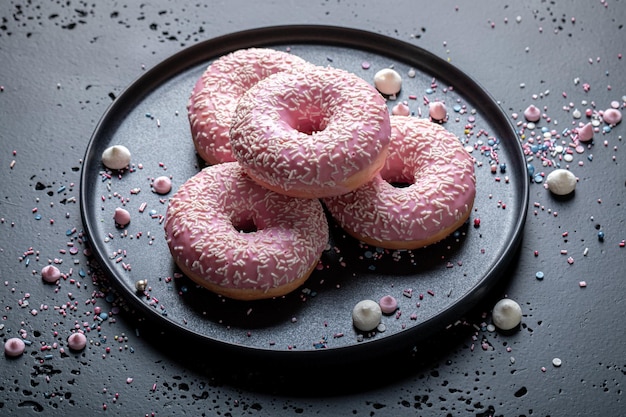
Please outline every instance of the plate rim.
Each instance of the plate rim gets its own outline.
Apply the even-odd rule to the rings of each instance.
[[[274,25],[242,30],[199,41],[169,56],[138,76],[127,85],[107,108],[97,123],[89,140],[81,168],[80,189],[80,206],[81,218],[91,248],[96,252],[98,264],[106,272],[108,279],[120,293],[123,298],[152,320],[166,323],[171,330],[231,353],[236,352],[237,356],[270,358],[271,359],[322,360],[326,362],[338,356],[347,357],[336,353],[350,354],[353,359],[383,355],[408,347],[417,341],[418,337],[408,337],[419,331],[420,339],[444,328],[438,323],[442,321],[451,323],[475,306],[500,280],[496,275],[501,275],[513,261],[501,256],[475,285],[466,291],[464,295],[441,312],[414,327],[380,339],[374,339],[355,344],[324,349],[290,350],[280,350],[243,345],[209,337],[184,326],[167,316],[158,315],[154,317],[154,310],[138,298],[136,293],[115,278],[115,272],[102,256],[100,249],[92,242],[94,231],[89,220],[89,211],[86,206],[88,185],[90,181],[87,164],[92,159],[96,140],[120,108],[140,102],[153,89],[149,86],[158,86],[188,69],[242,47],[259,47],[287,43],[295,45],[308,44],[346,47],[375,53],[401,61],[409,54],[418,52],[426,61],[420,63],[420,70],[433,74],[436,68],[446,67],[447,73],[445,78],[460,78],[470,83],[464,87],[478,91],[489,100],[489,107],[496,113],[485,118],[489,120],[497,120],[505,125],[504,129],[513,135],[511,145],[521,162],[526,160],[521,144],[516,139],[516,130],[499,103],[479,82],[456,66],[424,48],[390,36],[352,27],[307,24],[303,25]],[[520,246],[527,217],[530,189],[530,179],[524,175],[521,181],[520,212],[511,230],[512,238],[500,252],[509,254],[516,253]],[[393,52],[386,48],[391,42],[395,46]],[[172,73],[171,66],[176,66],[179,70]],[[411,339],[411,343],[398,339]],[[183,59],[186,65],[179,65]],[[362,351],[371,351],[367,355]]]

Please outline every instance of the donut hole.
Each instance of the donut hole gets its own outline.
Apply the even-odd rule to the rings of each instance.
[[[294,111],[288,116],[285,119],[290,127],[301,133],[308,135],[313,135],[314,133],[323,131],[328,124],[328,120],[315,105],[311,105],[310,108],[301,108]]]
[[[400,173],[381,172],[381,177],[388,183],[395,188],[405,188],[410,186],[415,183],[415,177]]]
[[[388,181],[389,184],[395,188],[404,188],[408,187],[413,184],[411,182],[407,182],[391,181],[390,182]]]
[[[243,233],[253,233],[258,231],[259,229],[255,221],[253,216],[249,213],[241,213],[235,216],[231,220],[231,222],[236,231]]]

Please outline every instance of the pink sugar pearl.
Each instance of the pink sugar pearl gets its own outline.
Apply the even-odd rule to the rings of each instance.
[[[170,192],[172,186],[170,178],[166,176],[161,176],[156,178],[155,178],[153,182],[153,188],[156,193],[161,194],[166,194]]]
[[[68,338],[68,345],[70,349],[78,351],[82,350],[85,348],[87,340],[86,341],[86,337],[83,333],[77,332],[76,333],[72,333]]]
[[[603,112],[603,119],[607,124],[612,125],[616,125],[620,122],[622,118],[622,114],[619,110],[612,108],[608,109]]]
[[[577,130],[578,135],[578,139],[582,142],[588,142],[592,140],[594,135],[592,123],[588,123],[583,126]]]
[[[48,266],[44,266],[41,270],[41,274],[42,278],[45,282],[51,283],[55,283],[59,280],[61,276],[61,272],[60,271],[56,266],[52,265],[46,265]]]
[[[540,109],[533,105],[531,105],[526,108],[524,112],[524,116],[528,121],[532,122],[536,122],[540,119],[541,115],[541,113]]]
[[[25,349],[25,344],[23,340],[19,338],[11,338],[6,341],[4,346],[5,350],[5,355],[11,357],[16,357],[22,355]]]
[[[447,110],[445,105],[441,102],[434,102],[429,104],[429,116],[434,120],[438,121],[442,121],[446,119],[447,114]]]
[[[126,226],[130,221],[130,213],[126,210],[119,207],[115,209],[114,218],[115,223],[119,225],[120,226]]]
[[[379,304],[381,308],[381,311],[385,314],[391,314],[396,311],[397,307],[397,301],[394,297],[389,295],[385,295],[379,300]]]
[[[392,114],[394,115],[409,116],[410,114],[410,110],[407,104],[403,103],[397,103],[392,109]]]

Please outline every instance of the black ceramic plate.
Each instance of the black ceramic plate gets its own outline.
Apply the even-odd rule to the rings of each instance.
[[[284,26],[245,31],[209,40],[185,49],[146,72],[114,101],[99,123],[87,148],[82,175],[81,214],[95,254],[126,300],[138,311],[215,347],[243,354],[259,354],[299,360],[360,358],[408,346],[451,323],[476,304],[499,279],[519,244],[526,216],[529,183],[523,154],[513,128],[493,98],[467,75],[444,60],[413,45],[373,33],[346,28],[314,26]],[[223,299],[197,286],[178,272],[165,243],[162,220],[167,208],[167,197],[152,193],[149,179],[164,175],[172,176],[173,191],[204,166],[195,154],[185,109],[194,83],[213,60],[229,52],[246,47],[267,47],[289,51],[313,63],[343,68],[373,83],[374,72],[391,66],[403,76],[403,89],[395,101],[389,101],[389,108],[405,100],[416,116],[427,116],[427,101],[444,100],[451,116],[444,126],[459,136],[476,158],[477,190],[475,208],[468,223],[444,241],[427,248],[411,251],[390,251],[364,245],[349,237],[331,221],[331,243],[321,259],[321,266],[301,288],[281,299],[247,302]],[[382,318],[386,331],[361,336],[352,326],[351,313],[354,304],[364,299],[378,300],[385,295],[392,295],[399,301],[399,312]],[[107,171],[101,163],[101,153],[113,144],[127,145],[132,154],[132,170],[121,173]],[[116,228],[112,216],[117,207],[125,207],[131,214],[131,223],[124,229]],[[145,293],[136,292],[135,282],[148,279],[149,287]],[[497,173],[490,172],[491,163],[498,163]],[[480,227],[474,227],[474,219],[480,219]]]

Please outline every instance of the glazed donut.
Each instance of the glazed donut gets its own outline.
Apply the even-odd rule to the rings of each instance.
[[[389,155],[382,170],[371,182],[348,194],[324,199],[324,203],[332,216],[349,234],[368,244],[390,249],[416,249],[440,241],[462,225],[468,218],[474,202],[475,190],[474,159],[465,150],[457,137],[440,125],[427,120],[408,116],[397,116],[391,115],[392,134]]]
[[[339,69],[310,65],[297,71],[277,73],[266,78],[247,91],[238,103],[233,120],[230,139],[234,157],[258,183],[274,191],[296,197],[315,198],[343,194],[369,181],[381,169],[387,154],[390,134],[389,114],[384,98],[368,83],[352,73]]]
[[[328,243],[328,223],[320,201],[312,199],[296,199],[267,190],[254,182],[235,161],[207,167],[186,181],[171,198],[167,209],[164,227],[167,244],[176,263],[183,273],[198,284],[216,293],[233,299],[250,300],[277,297],[292,291],[302,284],[316,267],[322,252]]]
[[[306,64],[305,60],[285,52],[263,48],[250,48],[235,51],[221,57],[210,64],[195,84],[187,107],[192,136],[197,153],[202,159],[211,164],[234,161],[229,143],[229,131],[234,110],[239,99],[248,89],[262,79],[277,72],[290,70],[299,65]]]

